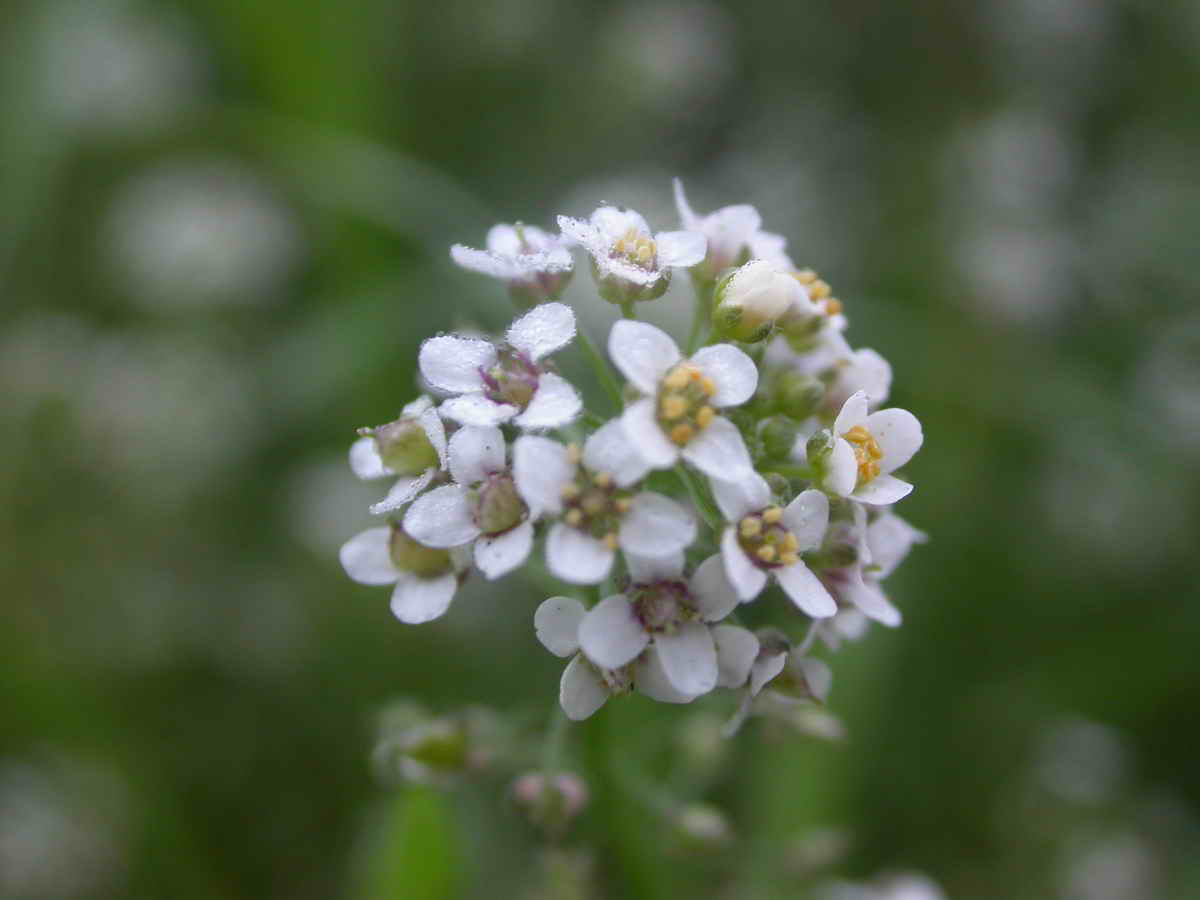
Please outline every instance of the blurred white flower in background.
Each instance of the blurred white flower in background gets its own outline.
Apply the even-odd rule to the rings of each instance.
[[[299,223],[280,197],[259,176],[237,163],[218,158],[166,162],[135,177],[118,192],[105,223],[104,244],[118,278],[136,303],[158,311],[214,305],[260,304],[278,298],[302,251]]]
[[[1169,322],[1143,360],[1135,379],[1135,396],[1131,402],[1157,420],[1159,426],[1154,432],[1170,445],[1171,452],[1189,451],[1193,454],[1200,454],[1200,317],[1185,321]]]
[[[1062,230],[996,226],[982,226],[964,233],[957,250],[958,267],[971,292],[971,297],[985,314],[1011,323],[1028,324],[1044,321],[1055,316],[1066,304],[1077,296],[1077,247],[1069,232]]]
[[[1093,805],[1112,800],[1126,773],[1128,761],[1124,743],[1117,732],[1103,724],[1078,718],[1070,718],[1053,723],[1041,739],[1034,766],[1034,776],[1041,786],[1065,800],[1077,803]]]
[[[1145,839],[1134,833],[1124,833],[1097,840],[1076,851],[1064,870],[1061,900],[1145,900],[1162,896],[1162,874],[1154,849]]]
[[[869,884],[838,882],[827,885],[817,893],[819,900],[947,900],[946,896],[936,883],[924,875],[916,873],[900,873],[882,877]]]

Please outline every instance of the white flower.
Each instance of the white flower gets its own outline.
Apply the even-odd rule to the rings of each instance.
[[[922,445],[923,437],[920,423],[910,412],[895,407],[868,414],[869,400],[865,391],[859,391],[848,398],[838,414],[821,456],[811,461],[819,471],[822,486],[830,493],[872,505],[891,505],[912,492],[912,485],[890,474],[907,463]]]
[[[535,614],[535,628],[539,639],[549,651],[560,657],[571,657],[560,679],[560,704],[569,719],[576,721],[586,719],[602,706],[610,696],[628,693],[632,688],[659,702],[690,703],[696,696],[681,693],[674,688],[667,677],[657,647],[650,646],[633,662],[616,669],[606,669],[596,666],[580,651],[579,630],[587,611],[577,599],[563,597],[554,597],[542,602]]]
[[[810,489],[801,493],[784,508],[773,505],[770,488],[760,475],[752,473],[738,482],[712,481],[713,495],[728,524],[721,537],[721,550],[729,580],[743,602],[753,600],[765,587],[769,577],[774,577],[784,591],[801,610],[813,618],[831,617],[838,610],[835,601],[799,555],[819,546],[826,531],[829,513],[828,500],[822,492]]]
[[[806,290],[793,275],[764,260],[754,259],[723,276],[717,285],[714,294],[713,326],[719,334],[733,340],[754,342],[765,339],[778,322],[784,319],[807,321],[819,315],[820,311],[811,301]]]
[[[567,284],[573,272],[573,260],[566,241],[559,235],[552,235],[538,228],[517,223],[517,225],[497,224],[488,231],[485,251],[456,244],[451,247],[451,257],[459,266],[507,282],[514,299],[529,306],[558,297]]]
[[[755,707],[756,699],[764,689],[770,688],[790,703],[800,699],[824,703],[832,683],[832,672],[824,662],[806,656],[803,651],[792,647],[786,636],[771,627],[750,636],[755,639],[756,653],[752,656],[739,681],[731,686],[744,688],[738,709],[721,731],[727,738],[736,733]]]
[[[822,580],[844,609],[851,608],[888,627],[901,625],[901,612],[891,603],[879,582],[891,574],[915,544],[927,540],[925,535],[891,512],[885,512],[868,525],[866,509],[856,504],[853,508],[853,522],[840,522],[831,528],[827,545],[849,549],[854,560],[851,564],[838,568],[827,569],[822,574]],[[858,638],[865,629],[865,624],[852,619],[844,619],[822,634],[827,644],[836,645],[842,637]]]
[[[431,386],[455,396],[441,404],[442,415],[464,425],[495,426],[510,421],[524,429],[560,428],[577,418],[583,403],[574,388],[563,378],[538,365],[543,358],[567,345],[575,336],[575,316],[570,308],[560,303],[546,303],[535,307],[510,325],[503,345],[498,346],[486,340],[445,335],[425,340],[418,357],[421,374]]]
[[[594,584],[604,580],[612,566],[618,546],[646,556],[665,556],[679,552],[694,541],[697,529],[695,519],[685,508],[669,498],[653,492],[635,492],[629,488],[647,473],[647,466],[628,441],[619,420],[611,421],[590,436],[581,450],[540,436],[524,435],[514,442],[513,465],[516,486],[534,516],[562,516],[549,530],[546,541],[546,565],[556,577],[574,584]]]
[[[754,206],[744,204],[727,206],[705,216],[697,216],[688,203],[681,180],[676,177],[673,182],[675,202],[683,229],[703,234],[707,242],[707,254],[702,266],[697,268],[707,280],[714,279],[725,269],[739,265],[759,255],[754,248],[762,249],[775,263],[786,258],[783,249],[786,240],[781,236],[761,231],[761,218]],[[795,268],[787,260],[786,270]]]
[[[507,467],[505,441],[500,428],[465,426],[449,440],[448,461],[453,483],[433,489],[415,500],[404,517],[404,530],[419,542],[430,547],[446,549],[473,544],[475,564],[488,579],[495,579],[515,569],[527,559],[533,544],[533,517],[517,490],[513,476]]]
[[[707,250],[704,235],[696,231],[651,232],[644,218],[638,212],[609,206],[602,206],[593,212],[588,221],[562,216],[558,216],[558,223],[564,235],[582,245],[591,256],[594,275],[602,296],[611,302],[621,304],[654,299],[666,292],[673,267],[692,267],[704,259]]]
[[[470,563],[461,551],[433,548],[420,544],[396,525],[368,528],[346,542],[340,550],[340,560],[346,573],[356,582],[367,585],[395,585],[391,599],[391,610],[399,620],[408,624],[419,624],[438,618],[448,609],[459,583],[459,575]]]
[[[729,344],[717,344],[703,348],[686,361],[672,338],[657,327],[642,322],[622,319],[612,326],[607,349],[616,367],[643,396],[627,408],[621,418],[627,436],[651,468],[660,469],[675,465],[680,457],[713,479],[741,479],[752,471],[751,459],[736,425],[716,413],[717,408],[740,405],[754,395],[758,380],[757,366],[744,352]]]
[[[722,621],[738,604],[738,597],[726,577],[719,555],[705,560],[690,578],[684,578],[684,557],[681,551],[654,560],[626,552],[632,583],[623,593],[608,597],[588,612],[581,622],[578,635],[584,653],[595,665],[612,670],[632,662],[651,644],[656,648],[668,681],[681,694],[699,696],[717,687],[719,674],[717,647],[711,624]]]
[[[404,407],[399,418],[393,422],[373,428],[360,429],[361,438],[352,445],[349,452],[349,462],[354,473],[359,479],[370,480],[398,476],[385,499],[369,507],[373,514],[384,514],[402,507],[426,488],[447,463],[447,442],[443,423],[430,397],[422,396]]]
[[[839,610],[837,614],[820,622],[818,626],[818,638],[823,641],[830,650],[838,651],[843,641],[858,641],[864,636],[870,625],[871,619],[856,607],[846,607]]]

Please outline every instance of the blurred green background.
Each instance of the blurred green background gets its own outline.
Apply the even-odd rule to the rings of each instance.
[[[451,267],[449,243],[479,244],[492,222],[586,214],[601,201],[635,205],[659,228],[674,227],[669,176],[683,175],[697,210],[750,201],[847,303],[852,344],[877,348],[896,366],[893,401],[923,419],[927,445],[910,468],[918,489],[900,512],[931,535],[892,582],[905,627],[875,631],[837,655],[831,705],[848,734],[836,743],[749,726],[710,778],[691,778],[692,743],[726,707],[666,709],[632,697],[569,732],[566,757],[592,781],[593,803],[565,842],[595,897],[801,897],[816,878],[924,870],[956,898],[1130,900],[1200,897],[1200,603],[1194,564],[1200,532],[1200,179],[1200,6],[1167,0],[999,0],[825,4],[780,0],[408,2],[404,0],[7,0],[0,14],[0,898],[323,898],[568,897],[567,886],[537,895],[552,862],[503,795],[511,770],[495,769],[446,790],[386,787],[369,767],[377,714],[398,696],[440,712],[485,703],[507,722],[540,724],[555,700],[560,663],[536,645],[530,617],[544,593],[534,582],[473,583],[440,622],[412,629],[391,619],[385,592],[351,584],[336,562],[337,546],[365,525],[374,489],[354,481],[344,460],[355,427],[388,420],[415,394],[414,353],[423,336],[456,326],[503,327],[512,313],[501,287]],[[726,811],[735,836],[722,852],[686,855],[659,813],[679,786]],[[585,326],[600,336],[614,311],[590,297],[586,271],[571,290]],[[665,323],[691,308],[682,279],[648,314]],[[632,760],[657,791],[633,791],[612,759]],[[831,828],[847,849],[817,866]],[[589,386],[581,358],[565,354],[565,370]]]

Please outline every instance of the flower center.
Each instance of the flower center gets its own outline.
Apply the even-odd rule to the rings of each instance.
[[[833,316],[842,312],[843,308],[842,302],[832,295],[832,290],[829,284],[818,276],[816,272],[811,269],[804,269],[793,272],[793,276],[805,287],[814,303],[828,316]]]
[[[884,456],[876,438],[863,425],[857,425],[846,432],[841,436],[852,445],[858,468],[858,485],[866,484],[872,480],[880,474],[879,460]]]
[[[452,570],[451,554],[446,550],[428,547],[418,542],[406,534],[399,526],[393,525],[389,548],[392,562],[398,569],[425,578],[434,578]]]
[[[686,584],[680,581],[671,580],[642,585],[635,585],[636,591],[633,597],[635,613],[647,631],[664,631],[675,625],[689,613],[692,607],[691,596]]]
[[[438,454],[425,431],[417,421],[403,418],[394,422],[371,429],[363,429],[358,433],[374,437],[381,460],[392,471],[401,476],[417,476],[429,468],[436,468],[440,462]]]
[[[576,479],[563,486],[562,493],[565,509],[563,517],[566,523],[602,541],[611,549],[615,550],[618,545],[618,529],[622,518],[630,509],[632,502],[632,493],[618,488],[610,474],[603,472],[593,472],[578,465]],[[568,451],[573,462],[578,463],[582,455],[578,445],[570,445]]]
[[[682,447],[712,422],[716,414],[710,399],[717,392],[714,381],[688,362],[677,364],[663,379],[658,396],[658,421],[672,442]]]
[[[485,385],[485,395],[495,403],[510,404],[522,409],[527,407],[538,385],[539,369],[529,358],[515,349],[504,347],[499,350],[497,362],[489,368],[480,370],[480,374]]]
[[[640,232],[634,228],[630,228],[614,244],[610,255],[616,257],[621,257],[633,264],[647,270],[655,269],[657,248],[656,243],[649,235]]]
[[[738,524],[738,538],[741,546],[748,556],[761,566],[770,568],[792,565],[800,561],[799,542],[795,535],[782,524],[783,510],[779,507],[769,507],[761,511],[744,517]]]
[[[472,489],[476,522],[485,535],[493,536],[507,531],[524,521],[528,511],[526,505],[518,493],[512,476],[505,471],[491,475]]]

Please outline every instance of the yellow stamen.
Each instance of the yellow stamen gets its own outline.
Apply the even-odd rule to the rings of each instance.
[[[569,509],[564,517],[565,521],[570,525],[574,526],[578,526],[582,520],[583,516],[582,512],[578,509]]]
[[[621,497],[615,500],[615,506],[618,512],[622,515],[628,513],[632,506],[632,499],[627,497]]]
[[[563,499],[570,500],[578,497],[582,490],[577,482],[570,482],[561,488],[561,495]]]
[[[607,488],[611,486],[612,482],[612,475],[606,472],[599,472],[594,475],[593,481],[598,487]]]
[[[793,565],[799,562],[799,556],[793,552],[783,552],[780,556],[780,562],[784,565]]]
[[[762,516],[763,521],[769,524],[777,524],[781,519],[784,511],[778,507],[771,507],[763,511]]]
[[[669,420],[677,419],[682,417],[686,414],[688,407],[686,399],[682,396],[678,394],[667,394],[662,399],[660,406],[663,417]]]
[[[811,297],[815,300],[821,300],[830,297],[832,292],[829,284],[822,280],[818,279],[809,286],[809,290]]]
[[[689,425],[683,423],[672,428],[670,435],[670,439],[676,444],[681,446],[686,444],[691,440],[694,435],[694,429]]]
[[[832,316],[840,314],[843,310],[843,305],[840,300],[832,297],[825,301],[825,311],[827,315]]]
[[[685,387],[688,382],[688,368],[685,366],[677,366],[668,374],[664,380],[664,386],[671,390],[679,390]]]
[[[709,406],[705,406],[700,408],[696,414],[696,423],[701,428],[705,428],[709,426],[715,417],[715,410]]]
[[[604,536],[603,541],[607,548],[614,551],[618,549],[618,537],[616,533],[610,532]]]
[[[712,397],[716,392],[716,386],[714,380],[708,376],[703,376],[700,381],[701,388],[707,396]]]
[[[756,536],[761,532],[762,526],[761,521],[754,517],[747,517],[741,520],[739,528],[741,535],[746,538],[750,538]]]
[[[757,557],[762,561],[768,563],[773,562],[776,557],[776,551],[774,547],[770,546],[761,546],[756,552]]]
[[[798,550],[799,544],[798,540],[794,534],[788,531],[782,542],[783,552],[788,553],[794,553]]]
[[[802,269],[794,272],[794,277],[803,284],[807,285],[811,284],[817,280],[817,274],[811,269]]]

